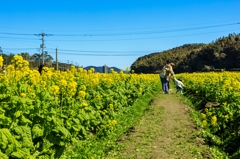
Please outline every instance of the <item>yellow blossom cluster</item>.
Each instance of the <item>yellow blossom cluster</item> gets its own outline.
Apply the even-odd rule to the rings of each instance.
[[[20,96],[24,98],[26,97],[26,94],[25,93],[21,93]]]
[[[29,62],[23,59],[23,57],[19,55],[15,55],[12,60],[11,62],[15,65],[16,69],[22,69],[26,68],[28,71]],[[27,70],[22,70],[25,71]]]
[[[110,109],[113,109],[113,104],[109,104]]]
[[[117,121],[115,120],[111,120],[107,121],[109,122],[108,126],[111,127],[115,126],[117,123]]]
[[[52,87],[51,85],[51,90],[52,90],[54,95],[58,95],[59,93],[59,87],[57,85],[53,85]]]
[[[3,66],[3,58],[4,57],[0,56],[0,67]]]
[[[217,117],[215,116],[213,116],[211,120],[211,124],[214,125],[217,123]]]
[[[80,99],[84,99],[86,95],[86,92],[81,90],[80,92],[79,90],[78,96]]]
[[[84,107],[88,107],[88,104],[85,102],[83,102],[82,105]]]

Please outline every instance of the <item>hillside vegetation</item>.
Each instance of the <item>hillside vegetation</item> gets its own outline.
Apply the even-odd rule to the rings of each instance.
[[[157,52],[146,55],[138,58],[131,66],[131,70],[133,70],[137,73],[158,73],[165,64],[167,60],[176,64],[175,73],[189,72],[208,71],[214,71],[222,69],[231,70],[240,70],[240,62],[239,64],[240,56],[240,34],[233,33],[228,35],[227,37],[221,37],[212,42],[208,44],[198,43],[191,44],[187,44],[177,47],[161,52]]]

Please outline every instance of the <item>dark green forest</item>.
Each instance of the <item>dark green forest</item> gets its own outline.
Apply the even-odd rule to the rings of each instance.
[[[199,43],[187,44],[177,47],[161,52],[157,52],[146,55],[138,58],[131,66],[131,70],[134,70],[135,73],[158,73],[164,65],[165,65],[166,61],[173,62],[177,65],[174,69],[174,73],[192,72],[213,71],[219,71],[223,69],[231,71],[232,70],[236,70],[240,71],[240,34],[233,33],[225,37],[221,37],[212,42],[208,44]]]

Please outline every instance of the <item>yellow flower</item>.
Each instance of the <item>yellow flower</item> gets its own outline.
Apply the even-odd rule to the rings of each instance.
[[[212,125],[215,125],[217,122],[217,117],[215,116],[213,116],[211,121]]]
[[[79,91],[78,95],[81,99],[85,98],[86,94],[86,92],[84,91]]]
[[[26,97],[26,94],[25,93],[21,93],[20,96],[24,98]]]
[[[3,58],[4,57],[0,56],[0,66],[3,66]]]
[[[60,81],[60,84],[65,87],[67,86],[67,81],[63,79]]]
[[[110,109],[113,109],[113,104],[109,104]]]
[[[114,126],[116,125],[117,121],[116,120],[112,120],[111,124]]]
[[[203,120],[203,126],[207,126],[207,121],[205,120]]]
[[[91,72],[95,72],[95,69],[94,68],[90,68]]]
[[[205,119],[206,119],[206,114],[202,113],[201,114],[202,118]]]
[[[83,101],[82,106],[87,107],[88,107],[88,104],[84,102]]]
[[[83,72],[83,68],[78,68],[78,70],[81,74]]]
[[[52,90],[54,95],[60,94],[59,93],[59,87],[55,85],[53,85],[52,87],[51,85],[51,90]]]
[[[207,112],[207,115],[210,116],[212,115],[212,112]]]

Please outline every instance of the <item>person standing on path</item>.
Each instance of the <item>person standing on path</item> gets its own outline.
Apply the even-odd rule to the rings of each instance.
[[[171,76],[173,76],[175,79],[175,75],[173,69],[175,66],[175,64],[173,63],[168,63],[170,64],[166,64],[161,71],[160,76],[162,84],[163,93],[168,94],[169,94],[169,84]]]
[[[159,74],[162,88],[162,92],[164,89],[163,88],[164,78],[165,78],[163,74],[163,70],[166,66],[167,65],[171,63],[167,60],[167,61],[164,66],[160,72],[160,74]]]

